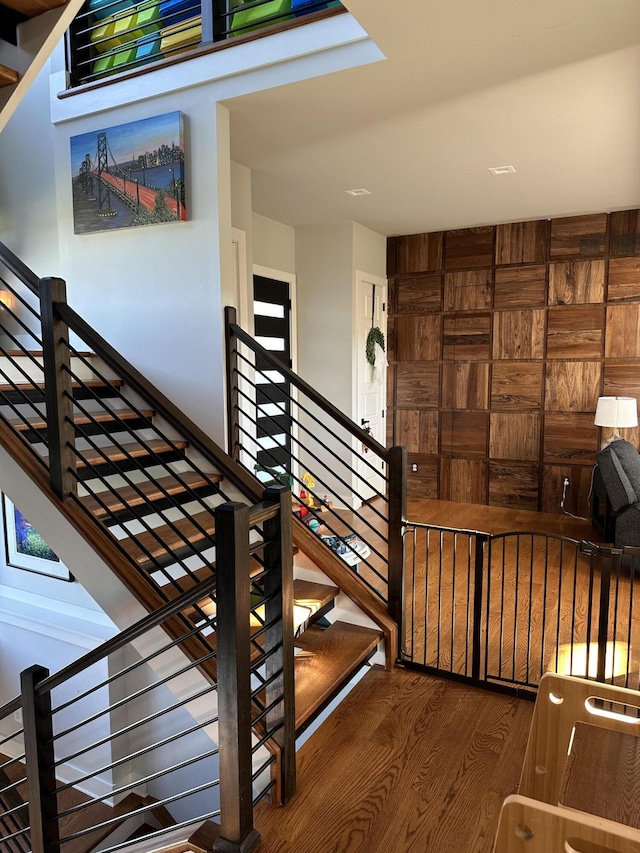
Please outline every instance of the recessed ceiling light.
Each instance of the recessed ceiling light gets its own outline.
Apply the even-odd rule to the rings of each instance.
[[[360,196],[371,195],[371,191],[370,191],[365,188],[354,188],[356,189],[345,190],[345,193],[350,195],[354,197]]]
[[[500,175],[507,174],[516,173],[516,168],[512,165],[503,165],[505,166],[491,167],[487,170],[494,175]]]

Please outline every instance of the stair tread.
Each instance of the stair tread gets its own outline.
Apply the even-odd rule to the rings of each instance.
[[[296,731],[313,717],[369,656],[375,649],[382,636],[382,631],[343,622],[337,621],[324,631],[314,631],[311,639],[305,647],[305,652],[295,656]]]
[[[156,567],[150,557],[161,558],[171,552],[178,558],[183,556],[182,551],[186,549],[190,553],[193,545],[209,542],[215,530],[215,522],[213,510],[209,512],[203,511],[187,518],[182,518],[169,525],[161,525],[150,531],[144,531],[131,538],[120,540],[119,544],[134,561],[140,566],[152,569]]]
[[[109,445],[102,447],[99,451],[92,449],[81,451],[83,459],[78,459],[78,468],[82,468],[88,465],[97,466],[105,463],[105,455],[109,462],[118,462],[130,456],[136,458],[147,456],[151,452],[157,454],[173,450],[174,447],[181,450],[186,448],[188,444],[186,441],[180,441],[176,440],[170,443],[160,439],[152,439],[144,442],[135,442],[119,445]]]
[[[19,75],[17,71],[2,64],[0,64],[0,87],[9,86],[17,83],[19,79]]]
[[[84,387],[95,389],[95,388],[112,387],[120,387],[124,385],[124,380],[120,379],[110,379],[105,381],[99,380],[83,380],[82,383],[76,382],[72,382],[72,389],[78,389]],[[5,393],[17,390],[37,390],[44,391],[45,387],[45,382],[31,382],[0,383],[0,393]]]
[[[52,9],[65,5],[68,0],[2,0],[2,5],[13,9],[31,18],[38,16],[43,13]]]
[[[102,409],[87,415],[82,415],[78,414],[74,415],[74,424],[81,425],[89,424],[93,422],[103,423],[110,422],[117,420],[125,420],[136,419],[140,417],[151,418],[156,414],[153,410],[142,410],[139,412],[129,409]],[[9,424],[15,428],[19,432],[27,431],[29,429],[47,429],[47,420],[42,417],[32,416],[24,418],[13,418],[7,419]]]
[[[110,513],[115,513],[150,502],[161,500],[167,493],[172,496],[184,493],[188,488],[194,490],[210,486],[214,487],[224,478],[219,474],[211,473],[205,476],[192,472],[186,472],[179,475],[162,477],[153,481],[145,481],[138,483],[136,487],[128,486],[109,491],[99,492],[83,497],[80,502],[97,518],[101,518]]]
[[[338,595],[339,591],[338,586],[300,579],[294,579],[294,598],[297,602],[306,601],[312,601],[318,605],[317,609],[320,609],[333,600]]]

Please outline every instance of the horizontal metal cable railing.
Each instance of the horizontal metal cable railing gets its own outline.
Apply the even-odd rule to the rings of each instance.
[[[89,0],[75,20],[70,30],[67,43],[68,65],[72,86],[98,81],[118,73],[140,69],[164,59],[173,60],[206,45],[232,43],[244,37],[264,34],[318,12],[333,8],[342,8],[338,0],[236,0],[148,0],[139,3],[129,0]]]
[[[591,678],[637,689],[640,685],[640,629],[637,617],[640,582],[636,574],[640,567],[640,548],[617,549],[546,533],[532,532],[484,533],[409,522],[405,531],[406,565],[402,638],[402,660],[433,672],[487,685],[533,693],[547,670]]]
[[[229,446],[231,454],[262,482],[278,481],[290,484],[294,497],[294,512],[316,535],[319,541],[345,562],[378,597],[388,603],[394,596],[389,592],[401,572],[401,561],[395,548],[401,534],[401,522],[406,494],[402,448],[387,449],[337,409],[235,323],[233,309],[227,309],[229,417]]]

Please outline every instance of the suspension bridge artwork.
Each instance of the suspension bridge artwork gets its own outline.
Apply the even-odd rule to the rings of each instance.
[[[71,155],[74,228],[76,234],[186,220],[185,190],[184,115],[176,111],[155,117],[101,129],[72,137],[70,141]]]

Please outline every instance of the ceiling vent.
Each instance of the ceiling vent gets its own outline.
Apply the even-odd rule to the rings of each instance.
[[[503,165],[505,166],[492,167],[488,169],[490,173],[497,176],[499,175],[516,173],[516,168],[512,165]]]

